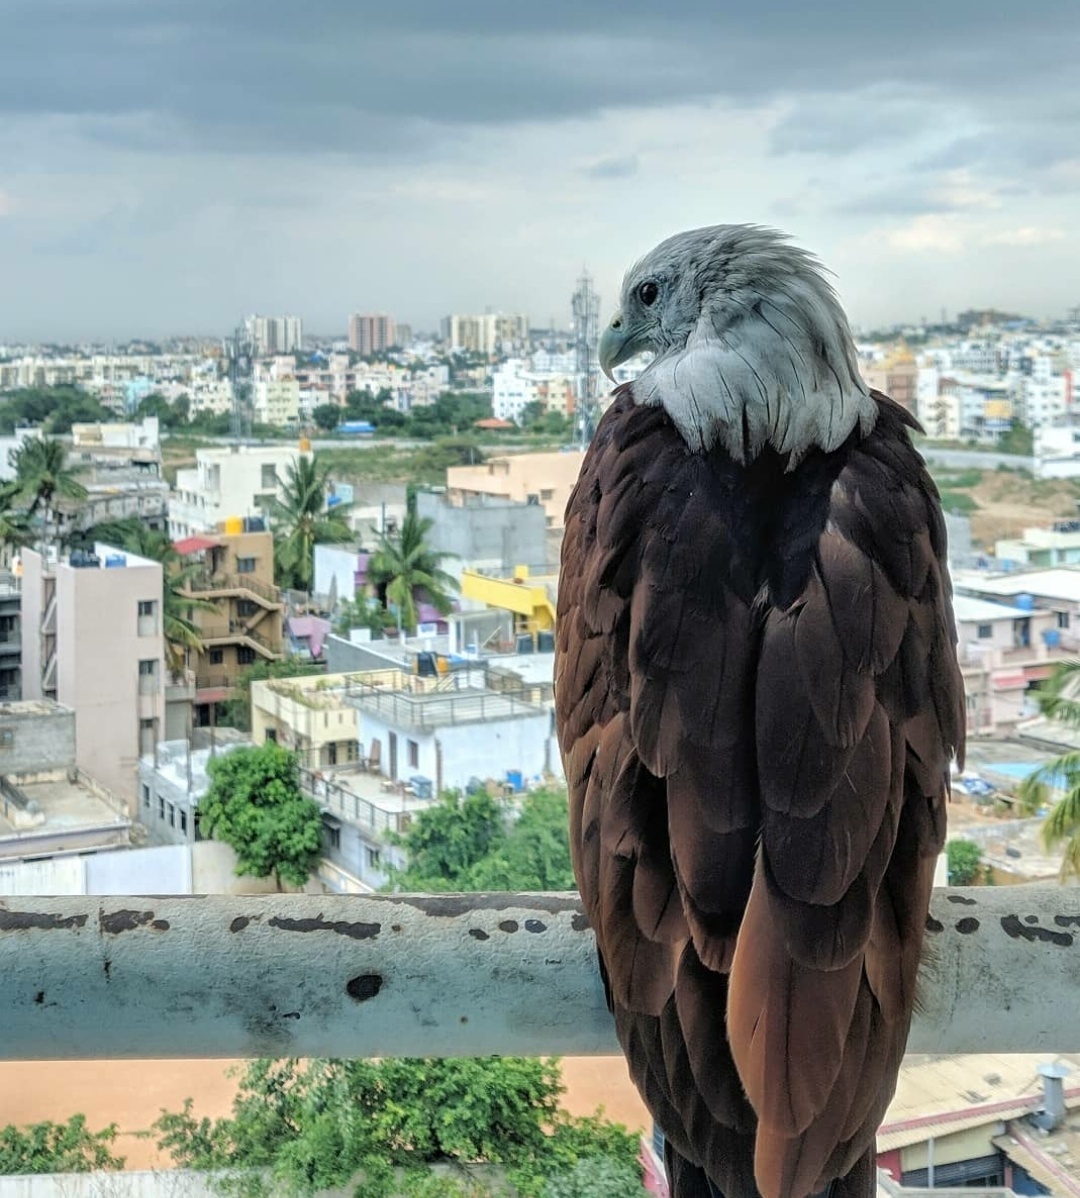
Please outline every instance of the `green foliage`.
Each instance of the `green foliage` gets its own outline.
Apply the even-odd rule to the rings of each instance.
[[[948,878],[949,885],[964,886],[975,884],[979,876],[980,871],[981,849],[975,842],[964,839],[955,839],[948,842],[946,847]]]
[[[401,625],[406,632],[412,632],[417,624],[416,607],[418,602],[427,601],[443,615],[451,610],[453,604],[448,594],[458,588],[456,580],[441,568],[441,564],[449,555],[432,550],[426,540],[433,523],[431,519],[417,517],[415,511],[408,511],[399,533],[392,537],[383,532],[378,547],[368,563],[368,575],[384,608],[392,606],[399,613]]]
[[[322,847],[322,820],[319,805],[300,791],[296,756],[271,741],[254,748],[243,747],[212,759],[208,767],[210,787],[198,806],[202,831],[230,845],[238,855],[236,874],[258,877],[273,876],[280,890],[282,881],[302,887],[319,863]]]
[[[340,422],[341,410],[337,404],[328,403],[316,406],[312,413],[312,417],[318,428],[327,431],[335,430]]]
[[[275,544],[275,569],[279,585],[307,592],[312,589],[315,544],[320,543],[344,543],[354,539],[346,517],[349,505],[341,504],[328,509],[326,505],[331,466],[316,453],[308,457],[300,457],[288,465],[281,489],[282,497],[274,501],[271,509]]]
[[[963,515],[970,515],[978,509],[978,505],[972,496],[962,491],[957,491],[941,488],[940,493],[942,508],[950,514]]]
[[[434,805],[418,813],[399,843],[406,849],[408,865],[401,870],[391,867],[388,889],[407,892],[480,891],[484,890],[559,891],[572,889],[575,885],[570,861],[566,791],[540,789],[523,796],[516,819],[484,791],[462,797],[453,792],[444,793]]]
[[[62,385],[53,387],[35,387],[19,389],[0,395],[0,433],[11,434],[16,426],[39,426],[49,435],[70,433],[73,423],[94,422],[114,422],[119,418],[92,395],[72,385]]]
[[[87,1129],[85,1115],[75,1114],[64,1123],[46,1121],[22,1127],[11,1125],[0,1128],[0,1174],[82,1173],[100,1170],[117,1170],[124,1168],[125,1158],[116,1156],[112,1150],[118,1131],[116,1123],[95,1132]]]
[[[573,1119],[558,1107],[563,1088],[557,1061],[491,1057],[458,1059],[312,1060],[253,1061],[246,1065],[229,1119],[196,1118],[189,1099],[182,1112],[164,1112],[154,1125],[159,1143],[181,1167],[232,1171],[232,1188],[255,1194],[274,1182],[286,1193],[309,1196],[318,1190],[346,1186],[358,1173],[357,1198],[473,1198],[493,1192],[474,1178],[433,1175],[427,1167],[435,1163],[463,1165],[482,1163],[506,1166],[520,1198],[545,1198],[549,1177],[567,1178],[587,1160],[601,1156],[617,1166],[616,1177],[635,1167],[636,1137],[599,1117]],[[264,1170],[267,1178],[240,1175],[239,1170]]]
[[[555,1174],[548,1180],[543,1192],[543,1198],[641,1198],[642,1192],[641,1172],[636,1162],[605,1156],[584,1157],[569,1169]]]
[[[187,424],[190,413],[190,400],[184,394],[171,402],[159,393],[150,393],[139,402],[135,412],[136,420],[148,417],[157,417],[161,430],[168,432]]]
[[[999,452],[1027,456],[1031,456],[1033,452],[1033,431],[1020,421],[1014,421],[1010,429],[999,436],[996,447]]]
[[[1080,750],[1073,750],[1060,754],[1023,781],[1019,791],[1021,802],[1030,805],[1045,797],[1043,787],[1056,789],[1062,794],[1042,824],[1041,835],[1048,852],[1062,849],[1061,879],[1065,882],[1071,875],[1080,878]],[[1073,660],[1058,663],[1049,677],[1040,686],[1035,696],[1041,714],[1073,731],[1080,728],[1080,661]]]

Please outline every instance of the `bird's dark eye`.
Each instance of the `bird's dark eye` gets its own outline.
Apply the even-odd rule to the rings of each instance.
[[[652,281],[646,281],[639,286],[637,292],[639,300],[644,306],[648,307],[653,305],[658,297],[659,289],[656,283]]]

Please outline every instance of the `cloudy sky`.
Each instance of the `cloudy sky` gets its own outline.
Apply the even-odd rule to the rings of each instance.
[[[536,323],[566,322],[575,276],[588,265],[609,310],[625,267],[662,237],[685,227],[751,220],[783,227],[826,259],[854,321],[862,327],[990,304],[1048,316],[1080,302],[1080,19],[1065,0],[910,0],[903,4],[842,0],[540,0],[0,0],[0,341],[223,332],[249,312],[297,312],[310,330],[343,334],[349,311],[385,311],[427,329],[449,310],[525,310]]]

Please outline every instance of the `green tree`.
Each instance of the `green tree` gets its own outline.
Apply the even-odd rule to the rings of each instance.
[[[510,802],[495,800],[482,790],[463,797],[454,792],[444,793],[435,804],[417,813],[399,842],[406,852],[407,864],[402,870],[391,867],[388,889],[405,892],[481,891],[486,890],[557,891],[575,888],[569,849],[567,793],[563,789],[540,788]]]
[[[19,505],[20,489],[17,480],[0,484],[0,551],[10,551],[29,544],[32,539],[32,535],[25,509]]]
[[[331,431],[337,428],[340,421],[341,409],[336,403],[319,404],[313,409],[312,416],[317,427],[325,431]]]
[[[96,1132],[87,1129],[85,1115],[75,1114],[64,1123],[45,1121],[25,1126],[10,1125],[0,1128],[0,1174],[84,1173],[101,1170],[118,1170],[124,1168],[125,1158],[116,1156],[112,1150],[118,1133],[117,1124],[112,1124]]]
[[[998,437],[997,448],[998,452],[1029,456],[1033,455],[1033,431],[1022,422],[1017,420],[1012,423],[1010,429]]]
[[[369,561],[368,574],[384,607],[392,605],[398,612],[402,629],[411,633],[416,627],[416,603],[425,600],[443,615],[452,609],[451,592],[458,589],[458,582],[441,567],[441,563],[451,556],[431,549],[426,540],[433,524],[431,519],[418,517],[414,511],[408,511],[397,536],[382,534],[377,548]]]
[[[28,437],[12,452],[10,460],[15,470],[20,495],[28,504],[27,516],[32,519],[40,513],[44,522],[43,543],[49,544],[59,516],[58,506],[61,502],[79,503],[87,498],[87,490],[78,480],[76,471],[67,465],[67,449],[63,443],[50,437],[46,438]]]
[[[151,393],[144,397],[137,406],[135,413],[136,418],[157,417],[163,430],[168,431],[187,423],[191,402],[187,396],[182,396],[171,402],[159,393]]]
[[[326,506],[331,466],[315,454],[299,457],[288,465],[285,478],[281,485],[282,499],[275,499],[271,508],[275,538],[275,568],[279,585],[306,592],[312,589],[315,545],[319,543],[343,543],[355,539],[345,516],[349,505],[340,504],[332,508]]]
[[[1046,788],[1050,787],[1063,792],[1042,824],[1041,833],[1048,852],[1060,848],[1063,852],[1061,875],[1063,882],[1070,876],[1080,877],[1080,750],[1072,750],[1059,755],[1024,780],[1019,789],[1020,804],[1035,805],[1036,811],[1047,796]],[[1042,683],[1035,696],[1041,714],[1071,730],[1080,729],[1080,661],[1065,661],[1056,665],[1049,678]]]
[[[318,865],[322,847],[322,820],[319,805],[300,791],[296,755],[271,741],[260,746],[239,748],[209,761],[210,786],[198,806],[201,831],[232,846],[238,858],[236,874],[258,877],[273,876],[280,891],[283,882],[302,887]]]
[[[975,883],[980,873],[981,849],[975,842],[964,839],[955,839],[949,841],[946,847],[948,879],[949,885],[966,886]]]
[[[432,1177],[428,1166],[438,1163],[505,1165],[520,1198],[545,1198],[549,1179],[569,1177],[585,1160],[606,1159],[624,1167],[635,1168],[636,1137],[597,1116],[581,1119],[568,1116],[558,1105],[563,1089],[557,1061],[491,1057],[455,1059],[390,1059],[374,1061],[253,1061],[246,1067],[230,1118],[211,1120],[194,1116],[190,1099],[182,1112],[164,1112],[155,1124],[160,1144],[181,1167],[207,1169],[260,1169],[287,1192],[308,1196],[318,1190],[345,1187],[360,1173],[364,1179],[356,1194],[371,1198],[402,1194],[425,1198],[471,1192],[468,1184],[456,1186]],[[491,1194],[491,1189],[475,1187],[473,1193]]]

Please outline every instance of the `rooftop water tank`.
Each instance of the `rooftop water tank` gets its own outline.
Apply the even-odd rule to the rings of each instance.
[[[104,568],[115,568],[126,567],[126,556],[123,554],[110,554],[105,557]]]
[[[224,531],[226,535],[238,535],[243,533],[244,529],[244,521],[242,517],[238,516],[230,516],[225,519],[224,524]]]
[[[1035,607],[1034,597],[1029,594],[1022,594],[1015,597],[1015,606],[1020,609],[1026,611],[1032,611]]]

